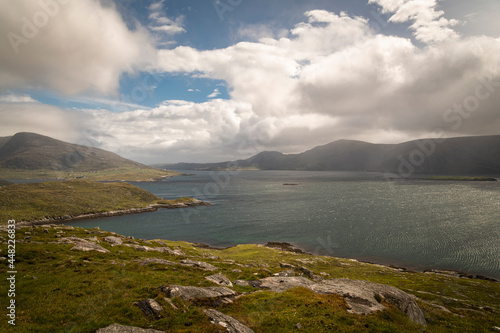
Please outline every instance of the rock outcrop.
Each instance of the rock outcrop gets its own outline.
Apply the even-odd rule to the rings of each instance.
[[[161,314],[164,310],[162,306],[153,299],[147,299],[137,302],[135,302],[134,305],[141,309],[145,316],[157,318],[161,318]]]
[[[205,304],[209,304],[213,306],[217,306],[226,303],[232,303],[237,293],[228,288],[224,287],[202,287],[186,286],[172,285],[170,286],[162,286],[161,288],[166,294],[168,298],[177,297],[183,300],[189,301],[193,301]]]
[[[254,281],[248,281],[248,285],[259,288],[268,289],[275,292],[282,292],[294,287],[301,287],[310,288],[316,283],[306,278],[298,276],[292,277],[269,277]],[[243,285],[242,281],[238,281],[239,285]]]
[[[69,250],[90,251],[95,251],[103,253],[107,253],[110,252],[110,251],[95,243],[81,238],[75,237],[65,237],[59,239],[59,243],[66,244],[72,244],[76,245]]]
[[[366,281],[346,279],[329,279],[316,283],[304,277],[268,277],[259,280],[251,281],[236,281],[235,284],[240,285],[246,285],[266,289],[277,292],[281,292],[296,287],[304,287],[309,289],[318,294],[334,294],[343,296],[350,308],[348,312],[359,314],[369,314],[376,311],[380,311],[387,308],[380,302],[383,300],[399,309],[411,320],[422,325],[426,325],[424,314],[412,296],[397,288],[381,284]]]
[[[171,265],[176,265],[176,263],[165,259],[159,258],[143,258],[141,259],[136,261],[140,263],[140,265],[158,264]]]
[[[114,236],[108,236],[103,238],[104,241],[107,242],[112,245],[122,245],[123,243],[122,239],[118,237]]]
[[[310,289],[319,294],[338,294],[345,298],[348,304],[351,308],[351,312],[363,314],[367,314],[376,311],[383,310],[386,308],[378,301],[383,299],[400,310],[411,320],[422,325],[426,325],[424,315],[412,296],[397,288],[385,285],[361,280],[341,279],[328,279],[320,282],[312,286]]]
[[[212,265],[201,261],[187,260],[182,260],[180,261],[181,265],[199,268],[204,270],[213,271],[218,270],[218,268]]]
[[[181,256],[185,255],[181,250],[177,249],[172,250],[168,247],[152,247],[140,245],[125,244],[126,246],[130,246],[134,248],[137,251],[145,252],[149,252],[153,251],[155,252],[166,253],[174,255]]]
[[[291,277],[295,276],[295,271],[291,269],[283,271],[273,274],[273,276],[278,277]]]
[[[167,332],[163,331],[152,329],[145,329],[137,327],[127,326],[121,325],[115,323],[111,325],[97,330],[96,333],[165,333]]]
[[[219,273],[217,274],[211,275],[204,278],[219,285],[227,287],[233,287],[233,285],[231,281],[226,277],[223,275]]]
[[[238,321],[232,317],[224,314],[216,310],[212,309],[208,309],[203,311],[212,321],[212,323],[220,326],[224,327],[227,333],[253,333],[254,331],[249,328]]]
[[[297,247],[289,243],[283,242],[268,242],[264,245],[267,247],[284,251],[286,251],[301,254],[308,254],[308,253]]]

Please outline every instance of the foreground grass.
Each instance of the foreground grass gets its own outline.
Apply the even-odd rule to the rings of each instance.
[[[10,169],[0,168],[0,174],[2,178],[7,179],[55,179],[62,180],[81,179],[97,181],[153,181],[169,177],[180,175],[178,172],[153,168],[119,168],[96,171],[86,172],[59,171],[49,170],[36,170]]]
[[[52,181],[40,183],[16,184],[0,187],[0,224],[5,224],[10,218],[19,221],[29,221],[47,218],[53,218],[67,215],[71,216],[135,208],[142,208],[155,203],[173,204],[193,200],[189,198],[182,198],[177,201],[168,201],[128,183],[103,183],[81,180],[74,180],[70,181]]]
[[[51,228],[37,226],[18,229],[15,235],[20,242],[16,246],[16,299],[17,313],[15,332],[91,332],[115,322],[122,324],[162,330],[170,332],[216,332],[221,328],[211,324],[202,311],[204,307],[173,298],[175,309],[169,305],[159,287],[168,284],[199,286],[215,286],[203,278],[214,273],[178,265],[168,266],[156,264],[142,266],[136,260],[146,257],[162,258],[175,262],[188,258],[207,262],[219,267],[218,271],[233,281],[237,279],[252,280],[262,278],[283,270],[279,263],[287,263],[307,268],[326,277],[361,279],[395,286],[418,297],[417,301],[424,312],[428,325],[425,329],[410,321],[396,309],[388,306],[388,310],[364,316],[347,313],[345,300],[335,295],[317,295],[306,289],[295,288],[280,294],[266,291],[258,292],[252,287],[233,287],[236,292],[250,292],[231,303],[218,308],[222,312],[232,316],[257,332],[294,332],[299,324],[302,332],[490,332],[500,324],[500,284],[496,282],[458,278],[444,275],[402,272],[385,267],[344,259],[296,254],[254,245],[243,245],[223,250],[199,248],[185,242],[164,241],[167,246],[180,248],[186,256],[154,252],[140,252],[122,245],[112,246],[102,241],[103,237],[113,234],[104,231],[58,226]],[[110,253],[70,251],[71,245],[54,243],[61,237],[69,236],[85,238],[95,237]],[[165,312],[159,319],[145,317],[132,303],[151,297],[164,306]],[[126,240],[126,242],[153,247],[166,246],[155,241]],[[1,237],[0,253],[6,253],[6,232]],[[11,329],[5,318],[0,323],[0,331]]]

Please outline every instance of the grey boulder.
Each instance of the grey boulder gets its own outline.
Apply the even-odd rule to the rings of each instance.
[[[226,277],[223,275],[219,273],[217,274],[216,274],[205,277],[205,279],[219,285],[227,287],[233,287],[233,285],[231,281]]]
[[[203,312],[211,319],[214,324],[224,327],[227,333],[253,333],[254,331],[249,328],[238,321],[232,317],[224,314],[220,312],[213,309],[208,309]]]
[[[162,306],[153,299],[147,299],[134,303],[135,306],[139,307],[144,314],[145,316],[149,316],[157,318],[160,318],[163,311],[164,310]]]
[[[234,291],[228,288],[224,287],[201,287],[187,286],[171,285],[169,286],[162,286],[161,288],[166,294],[168,298],[177,297],[186,301],[195,301],[201,303],[208,304],[216,306],[226,303],[232,303],[236,295]]]
[[[218,268],[208,263],[200,261],[196,261],[190,260],[186,259],[188,260],[182,260],[180,261],[181,265],[198,268],[205,270],[212,271],[217,270]]]
[[[403,312],[410,320],[426,326],[426,323],[423,312],[415,301],[414,297],[399,289],[391,286],[361,280],[341,279],[329,279],[316,283],[304,277],[268,277],[259,280],[251,281],[236,281],[238,285],[247,285],[259,288],[269,289],[270,291],[281,292],[296,287],[304,287],[309,289],[318,294],[334,294],[342,296],[350,307],[349,312],[359,314],[368,314],[386,309],[384,305],[380,303],[383,299]]]
[[[145,329],[137,327],[127,326],[122,325],[114,323],[114,324],[108,326],[104,328],[101,328],[96,331],[96,333],[165,333],[165,331],[163,331],[152,329]]]
[[[112,245],[122,245],[123,243],[122,239],[118,237],[114,236],[108,236],[103,238],[104,241],[107,242]]]

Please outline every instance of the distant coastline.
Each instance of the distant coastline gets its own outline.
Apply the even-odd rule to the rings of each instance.
[[[142,208],[135,208],[120,210],[102,212],[77,215],[66,215],[57,217],[28,221],[22,221],[17,223],[18,226],[25,226],[49,224],[61,224],[72,221],[93,219],[100,218],[118,216],[148,212],[154,212],[161,208],[172,209],[185,208],[199,206],[208,206],[212,204],[195,199],[191,202],[171,204],[152,204]]]

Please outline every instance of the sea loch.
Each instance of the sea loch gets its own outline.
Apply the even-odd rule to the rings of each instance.
[[[469,182],[428,180],[388,181],[378,173],[281,171],[246,171],[220,174],[200,171],[190,176],[174,177],[162,182],[135,184],[155,194],[168,199],[184,196],[192,196],[211,202],[214,206],[175,210],[164,209],[156,212],[84,221],[72,222],[75,226],[94,227],[140,238],[150,239],[159,238],[203,243],[221,247],[244,243],[264,243],[268,241],[290,242],[310,252],[318,254],[352,258],[384,264],[390,264],[418,270],[431,269],[456,270],[500,279],[500,182]]]

